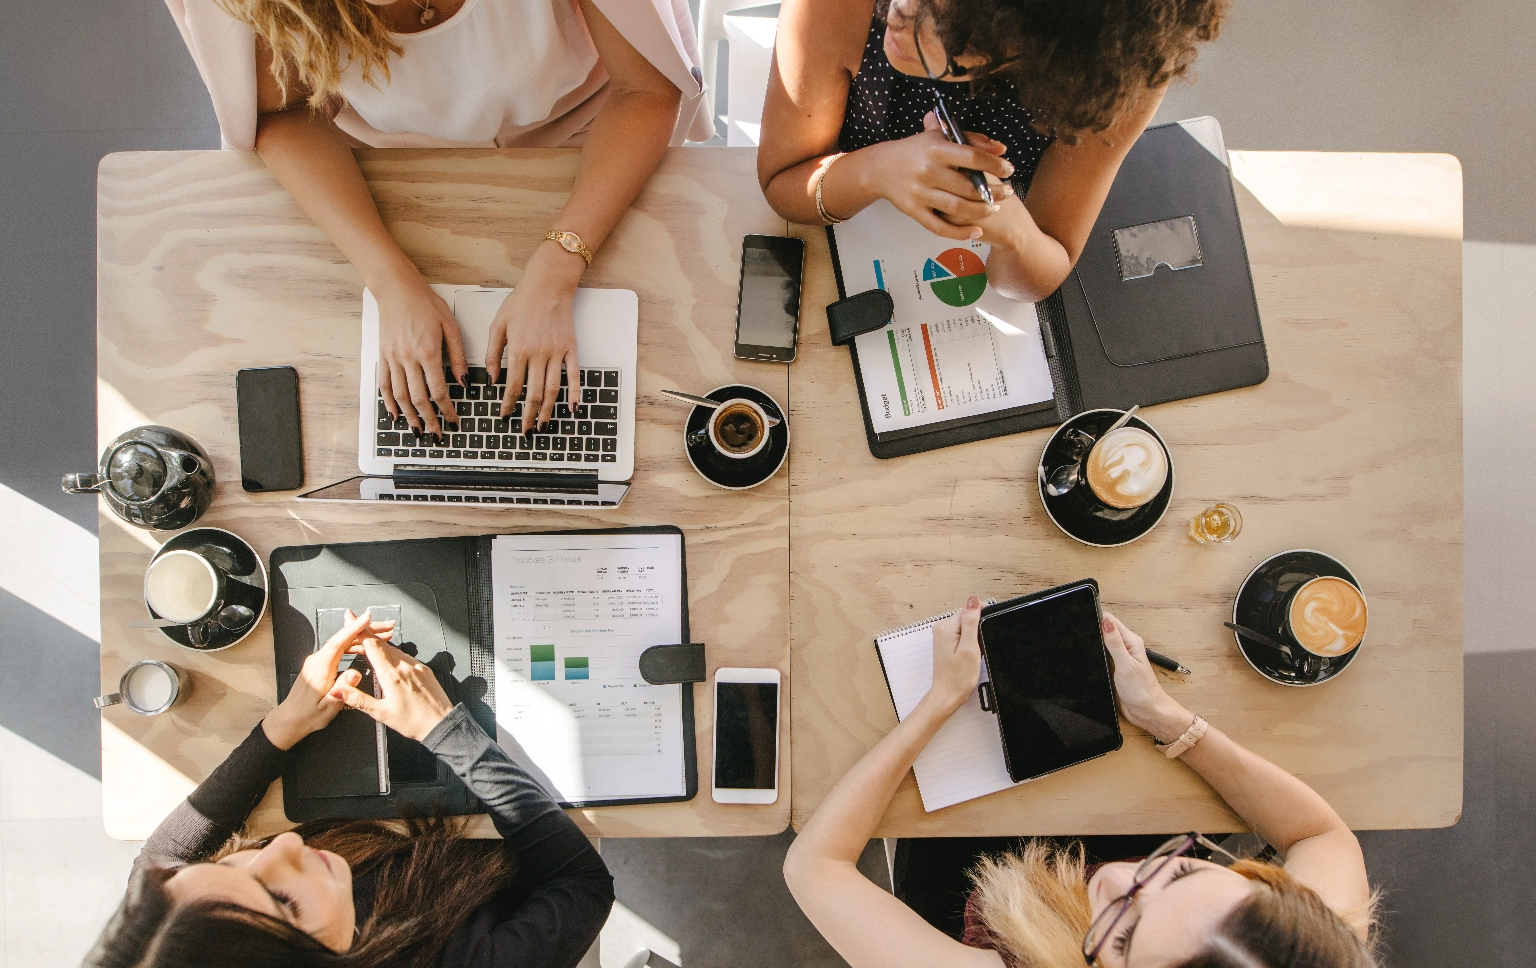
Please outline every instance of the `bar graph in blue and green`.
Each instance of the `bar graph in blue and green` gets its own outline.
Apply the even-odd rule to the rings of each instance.
[[[556,677],[555,646],[551,644],[535,644],[529,646],[530,654],[530,679],[534,681],[553,681]]]
[[[585,680],[589,678],[589,658],[584,656],[578,657],[569,656],[564,658],[564,679],[569,680]]]

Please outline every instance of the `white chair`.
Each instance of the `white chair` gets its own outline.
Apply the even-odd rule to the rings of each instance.
[[[698,27],[703,81],[711,90],[719,90],[719,82],[716,76],[719,43],[727,39],[724,19],[727,14],[739,9],[760,4],[763,0],[701,0]]]
[[[670,961],[656,954],[645,948],[641,948],[625,963],[624,968],[680,968]]]

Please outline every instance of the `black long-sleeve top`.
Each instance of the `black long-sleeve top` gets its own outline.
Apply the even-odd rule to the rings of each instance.
[[[447,941],[438,963],[444,968],[571,968],[581,959],[603,927],[614,899],[612,877],[592,844],[533,779],[506,756],[459,704],[424,738],[423,744],[449,766],[487,807],[497,830],[518,857],[517,903],[511,907],[488,897]],[[273,747],[259,723],[237,749],[161,823],[145,844],[137,863],[196,862],[206,859],[238,831],[273,781],[280,776],[291,754]],[[360,915],[372,907],[374,879],[361,876],[354,884],[354,899]]]

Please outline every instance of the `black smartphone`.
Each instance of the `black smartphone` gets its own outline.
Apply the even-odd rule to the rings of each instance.
[[[983,610],[978,632],[990,680],[983,684],[983,703],[998,715],[1006,766],[1014,782],[1033,779],[1119,749],[1122,741],[1108,656],[1102,638],[1097,583],[1088,579],[988,607]]]
[[[734,354],[739,359],[781,362],[791,362],[795,359],[804,252],[804,243],[800,239],[754,235],[744,237]]]
[[[304,477],[297,372],[290,366],[240,369],[237,374],[237,409],[240,452],[240,472],[244,489],[253,492],[294,490],[302,486]]]

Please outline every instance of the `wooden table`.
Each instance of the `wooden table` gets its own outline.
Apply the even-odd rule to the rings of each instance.
[[[1257,387],[1152,407],[1142,415],[1166,437],[1177,467],[1177,489],[1165,521],[1133,546],[1104,550],[1078,545],[1057,531],[1042,509],[1034,478],[1047,429],[883,462],[868,454],[847,351],[829,346],[822,307],[836,296],[823,232],[806,228],[809,250],[799,358],[790,373],[795,449],[791,471],[791,604],[794,824],[803,824],[839,778],[896,723],[871,640],[880,631],[957,606],[968,593],[1005,598],[1086,576],[1097,577],[1105,603],[1153,646],[1181,659],[1195,675],[1163,679],[1172,694],[1244,744],[1310,783],[1357,829],[1430,827],[1453,824],[1460,814],[1462,785],[1461,177],[1458,162],[1447,156],[1234,152],[1238,201],[1271,363],[1270,379]],[[1242,830],[1242,824],[1192,771],[1155,753],[1146,735],[1130,726],[1121,752],[1011,790],[925,815],[910,773],[879,827],[882,836],[1121,833]],[[1345,561],[1364,584],[1373,614],[1367,645],[1345,675],[1318,688],[1294,689],[1268,683],[1246,665],[1222,625],[1242,578],[1262,559],[1288,548],[1322,549]],[[1184,535],[1187,519],[1216,500],[1233,501],[1245,515],[1244,533],[1230,546],[1200,547]]]
[[[755,151],[735,149],[674,149],[593,263],[583,284],[638,291],[641,325],[634,488],[618,512],[482,510],[431,504],[399,508],[300,504],[292,494],[248,494],[239,487],[234,376],[240,367],[291,364],[300,372],[307,487],[355,476],[361,281],[356,270],[305,216],[256,157],[229,152],[131,153],[106,157],[99,174],[98,445],[136,425],[158,422],[188,432],[211,453],[220,482],[214,506],[200,524],[228,528],[249,540],[263,557],[282,545],[661,523],[677,524],[686,532],[693,637],[709,645],[709,665],[788,667],[788,474],[745,494],[718,490],[691,470],[679,440],[687,410],[658,396],[663,387],[700,391],[736,381],[760,386],[788,405],[787,367],[739,362],[731,355],[741,239],[747,233],[784,234],[785,222],[770,211],[756,186]],[[101,688],[112,692],[125,666],[146,656],[176,662],[193,675],[191,697],[167,715],[146,720],[116,707],[103,714],[103,805],[106,830],[114,837],[140,840],[242,739],[274,702],[273,646],[269,619],[245,642],[223,653],[195,654],[126,623],[142,617],[141,576],[161,536],[133,528],[103,510],[99,516],[102,581]],[[511,286],[564,202],[574,180],[578,152],[554,149],[509,151],[361,151],[363,171],[392,234],[431,282]],[[787,703],[781,721],[780,798],[773,806],[721,806],[709,796],[712,702],[709,688],[696,686],[700,792],[691,802],[579,811],[585,829],[597,836],[773,834],[789,823],[790,760]],[[266,833],[287,826],[275,785],[252,818],[253,830]]]

